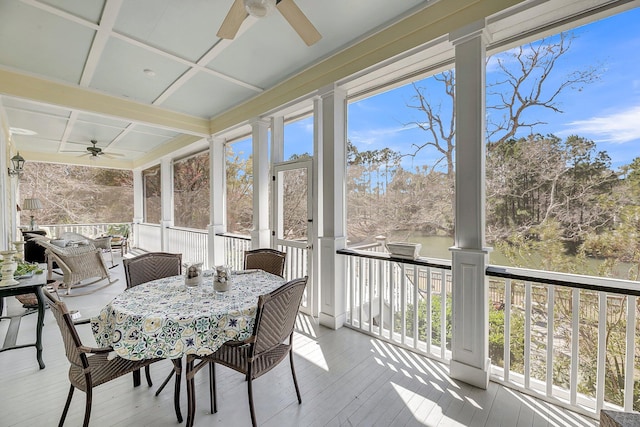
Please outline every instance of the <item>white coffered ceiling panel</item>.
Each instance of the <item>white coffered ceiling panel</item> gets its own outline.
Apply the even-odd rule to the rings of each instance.
[[[94,23],[98,24],[100,20],[105,3],[105,0],[42,0],[41,3],[48,5]],[[29,3],[27,0],[23,3]]]
[[[142,154],[157,148],[170,141],[178,135],[174,134],[162,135],[158,133],[158,129],[153,129],[153,133],[147,132],[148,128],[136,126],[129,132],[124,135],[117,141],[112,144],[112,150],[119,152],[127,152],[131,151]]]
[[[114,30],[120,33],[192,62],[196,62],[205,53],[219,40],[216,33],[223,20],[225,11],[231,6],[231,1],[225,0],[136,0],[123,2]]]
[[[101,56],[98,66],[90,84],[91,87],[105,92],[148,104],[152,103],[156,98],[182,74],[187,71],[189,67],[151,51],[132,45],[121,40],[111,38],[107,44]]]
[[[74,84],[78,83],[88,54],[95,31],[39,9],[34,8],[21,2],[10,0],[1,0],[0,5],[0,64],[38,75],[42,75],[48,78],[61,80]]]
[[[240,102],[249,98],[255,95],[256,91],[251,90],[204,72],[199,72],[189,79],[164,101],[161,105],[163,107],[200,117],[209,118]]]

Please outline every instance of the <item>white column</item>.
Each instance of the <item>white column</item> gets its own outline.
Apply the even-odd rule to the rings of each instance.
[[[271,230],[276,230],[280,235],[271,235],[271,243],[270,247],[276,248],[276,239],[282,239],[284,216],[282,211],[283,207],[283,202],[282,179],[275,182],[280,188],[271,188],[272,199],[271,204],[272,209],[270,222],[271,226]],[[284,117],[280,116],[276,116],[271,119],[271,174],[273,174],[273,165],[280,162],[284,161]],[[274,207],[278,207],[279,211],[275,211]],[[280,197],[278,201],[274,198]],[[270,183],[274,184],[273,179]]]
[[[166,228],[173,226],[173,182],[172,160],[169,158],[163,158],[161,161],[161,228],[161,246],[162,250],[167,250],[167,245]]]
[[[452,248],[453,301],[452,310],[452,358],[449,372],[452,377],[482,388],[488,388],[490,361],[488,354],[488,297],[485,272],[489,249],[485,247],[485,45],[484,21],[480,21],[450,34],[450,39],[455,46],[456,99],[455,106],[456,140],[456,173],[455,242]]]
[[[319,279],[320,289],[320,312],[319,319],[321,324],[333,329],[343,326],[346,317],[345,300],[345,286],[346,280],[345,257],[336,255],[336,251],[346,247],[346,225],[345,196],[346,174],[346,91],[332,85],[319,90],[321,100],[316,105],[316,114],[321,114],[317,119],[320,126],[318,154],[320,158],[322,201],[320,206],[322,221],[319,253],[320,263]]]
[[[222,138],[209,138],[210,174],[210,224],[208,228],[208,242],[209,246],[208,257],[208,264],[210,268],[216,265],[221,265],[225,263],[224,248],[224,238],[216,234],[227,232],[226,217],[226,157],[225,146],[226,140]]]
[[[132,220],[134,229],[132,234],[133,238],[133,242],[130,242],[131,247],[139,247],[138,235],[135,231],[137,224],[141,224],[144,220],[144,199],[145,195],[144,182],[141,168],[133,169],[133,199],[134,207],[133,218]]]
[[[252,248],[266,247],[270,247],[269,208],[269,169],[268,146],[268,132],[269,122],[264,120],[255,120],[252,124],[253,169],[253,229],[251,234],[252,240]]]
[[[2,105],[0,102],[0,164],[5,165],[1,172],[0,181],[0,189],[2,196],[0,199],[0,223],[5,225],[0,231],[0,248],[4,250],[7,249],[13,249],[13,245],[10,242],[14,241],[17,230],[17,214],[16,205],[18,202],[16,197],[18,177],[10,177],[7,169],[12,167],[10,160],[10,143],[5,134],[2,130],[3,126],[3,114]]]
[[[312,232],[309,240],[313,248],[310,252],[312,257],[309,261],[309,274],[308,283],[312,284],[311,288],[307,288],[311,294],[309,299],[311,315],[315,317],[319,317],[320,310],[321,280],[321,267],[320,256],[321,238],[323,234],[323,191],[322,187],[323,179],[323,172],[322,168],[323,162],[322,142],[323,138],[322,117],[322,99],[318,97],[314,99],[314,111],[313,124],[314,136],[312,170],[312,189],[314,196],[312,199],[312,215],[313,221],[312,228]]]
[[[276,116],[271,119],[271,164],[282,162],[284,161],[284,116]]]

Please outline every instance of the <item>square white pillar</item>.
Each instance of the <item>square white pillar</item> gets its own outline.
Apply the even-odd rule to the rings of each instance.
[[[485,272],[488,259],[488,250],[485,246],[485,38],[484,19],[450,34],[450,39],[455,46],[455,84],[456,166],[455,245],[452,249],[453,300],[452,305],[452,358],[449,372],[452,377],[482,388],[488,388],[490,361],[488,354],[488,296]]]
[[[225,146],[226,140],[222,138],[209,138],[209,152],[210,160],[209,164],[210,186],[210,224],[208,228],[208,266],[211,268],[216,265],[223,265],[225,262],[224,245],[224,238],[216,234],[227,232],[226,221],[226,155]]]
[[[269,210],[269,175],[268,136],[269,122],[264,120],[254,120],[252,124],[253,169],[253,229],[251,233],[252,241],[252,248],[269,247],[270,243]]]
[[[346,247],[346,148],[347,144],[346,129],[346,91],[335,86],[329,86],[320,91],[320,101],[316,102],[316,119],[320,129],[318,153],[320,159],[319,166],[321,205],[318,206],[322,217],[319,247],[320,323],[335,330],[345,324],[346,317],[345,298],[346,270],[344,257],[338,256],[335,251]]]

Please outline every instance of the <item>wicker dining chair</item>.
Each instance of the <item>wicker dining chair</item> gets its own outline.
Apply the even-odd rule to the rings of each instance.
[[[148,252],[135,257],[127,259],[123,259],[123,264],[127,288],[131,288],[140,284],[154,280],[178,275],[182,274],[182,254],[178,253],[156,252]],[[173,376],[176,370],[172,370],[160,386],[156,392],[157,397]],[[134,386],[140,384],[140,376],[139,371],[134,373]],[[148,383],[150,380],[150,370],[148,366],[145,369],[145,373]]]
[[[244,252],[244,269],[260,269],[278,276],[284,277],[284,272],[286,257],[286,253],[274,249],[266,248],[262,248],[246,251]]]
[[[127,289],[153,280],[179,275],[182,274],[182,254],[177,253],[157,252],[148,252],[135,257],[123,260]]]
[[[71,316],[65,304],[44,290],[45,298],[55,318],[61,332],[65,348],[66,355],[71,365],[69,371],[69,377],[71,384],[64,409],[58,425],[63,426],[75,390],[76,388],[86,393],[85,413],[83,427],[88,426],[91,413],[93,388],[110,381],[140,369],[163,359],[146,359],[139,361],[133,361],[118,357],[110,358],[109,353],[113,351],[112,347],[93,348],[83,345]]]
[[[215,369],[216,363],[226,366],[245,375],[248,387],[248,395],[252,426],[257,426],[253,400],[252,381],[270,371],[289,355],[292,376],[299,405],[302,401],[295,373],[292,348],[293,340],[293,332],[298,311],[307,281],[307,277],[292,280],[270,293],[259,297],[254,327],[252,336],[241,342],[235,341],[226,343],[214,353],[205,356],[188,355],[186,369],[188,410],[187,427],[193,427],[195,412],[195,387],[194,376],[205,365],[210,365],[210,399],[211,413],[217,412]]]

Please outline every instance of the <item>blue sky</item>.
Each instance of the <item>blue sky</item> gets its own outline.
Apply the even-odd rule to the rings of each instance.
[[[599,67],[601,79],[586,86],[580,91],[565,90],[559,99],[560,114],[540,109],[531,112],[538,119],[549,123],[535,127],[534,132],[543,134],[552,133],[563,138],[574,134],[594,140],[599,150],[605,150],[611,158],[614,169],[631,162],[633,158],[640,157],[640,51],[640,31],[637,24],[640,20],[640,7],[630,11],[572,30],[575,38],[569,51],[559,62],[554,70],[554,78],[562,79],[570,72],[594,66]],[[409,123],[424,120],[419,112],[407,107],[415,93],[413,88],[408,85],[350,104],[348,112],[348,138],[361,150],[375,150],[387,147],[405,153],[411,150],[413,144],[420,145],[426,141],[426,133]],[[287,125],[285,132],[285,157],[312,151],[312,117]],[[434,105],[442,104],[442,108],[445,113],[450,107],[442,96],[443,91],[434,84],[433,78],[415,82],[428,92]],[[423,149],[418,158],[405,160],[404,167],[433,163],[440,157],[435,153]],[[234,146],[234,151],[250,152],[250,143],[244,142]],[[490,61],[487,70],[487,82],[491,79],[493,67]],[[518,136],[523,136],[531,132],[528,128],[522,130]]]

